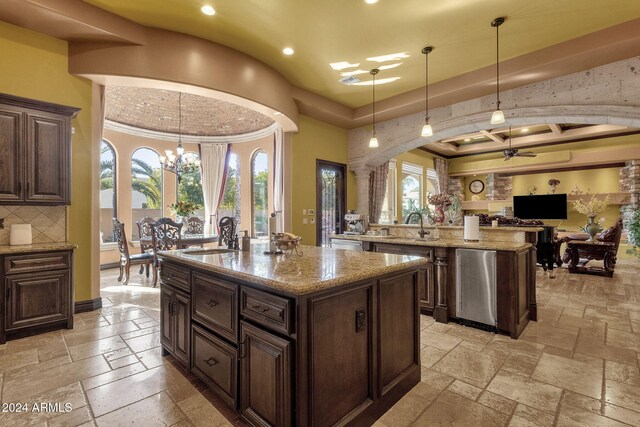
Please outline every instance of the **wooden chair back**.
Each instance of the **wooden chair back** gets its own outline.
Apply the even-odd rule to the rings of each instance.
[[[118,247],[120,253],[121,259],[127,260],[130,258],[128,244],[124,228],[124,224],[120,222],[115,218],[113,218],[113,222],[114,238],[116,240]]]
[[[166,250],[179,249],[181,245],[181,231],[183,224],[181,223],[177,223],[170,218],[161,218],[152,225],[152,235],[153,247],[155,251],[161,251]]]
[[[228,245],[228,242],[234,238],[235,234],[235,223],[233,218],[228,216],[220,219],[219,224],[219,246]]]
[[[145,217],[136,222],[138,228],[139,234],[139,238],[148,237],[146,236],[152,237],[152,227],[155,222],[153,218],[149,217]],[[147,244],[140,242],[141,253],[147,252],[153,250],[153,244]]]
[[[198,217],[189,217],[187,220],[187,225],[186,234],[204,234],[204,227],[205,221],[202,219]]]

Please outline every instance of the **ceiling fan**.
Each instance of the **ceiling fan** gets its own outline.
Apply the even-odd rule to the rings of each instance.
[[[514,157],[535,157],[538,155],[534,153],[529,151],[518,152],[520,151],[517,149],[513,149],[511,143],[511,127],[509,127],[509,148],[504,150],[503,151],[504,156],[504,160],[507,161]]]

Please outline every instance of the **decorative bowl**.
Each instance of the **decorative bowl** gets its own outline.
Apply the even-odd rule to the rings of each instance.
[[[285,255],[289,255],[295,251],[298,256],[302,256],[302,251],[298,251],[298,246],[302,238],[302,237],[294,235],[290,233],[273,233],[271,239],[272,242],[277,248],[285,253]]]

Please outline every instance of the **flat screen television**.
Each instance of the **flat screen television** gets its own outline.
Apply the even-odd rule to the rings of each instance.
[[[521,219],[556,220],[565,220],[568,218],[567,199],[567,194],[549,194],[545,195],[537,195],[513,196],[513,202],[514,216]]]

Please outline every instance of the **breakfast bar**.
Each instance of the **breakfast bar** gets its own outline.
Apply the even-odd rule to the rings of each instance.
[[[200,379],[250,424],[281,426],[370,425],[420,381],[419,308],[419,271],[430,262],[424,257],[393,254],[347,251],[308,246],[299,247],[301,255],[265,255],[266,245],[256,244],[247,253],[222,249],[196,249],[161,253],[161,342],[164,355],[170,354]]]

